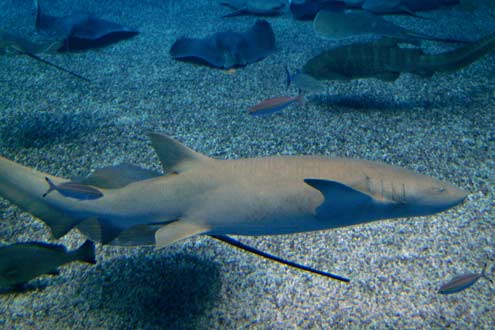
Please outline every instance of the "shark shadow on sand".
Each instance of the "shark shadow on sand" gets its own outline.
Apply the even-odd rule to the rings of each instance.
[[[99,306],[88,313],[99,314],[98,318],[111,319],[107,322],[118,324],[127,324],[136,329],[153,329],[157,328],[169,329],[200,328],[197,322],[204,321],[203,316],[218,303],[218,296],[221,289],[220,267],[215,261],[195,256],[190,253],[176,252],[172,250],[165,253],[152,252],[132,257],[119,257],[103,262],[96,267],[97,271],[91,271],[86,279],[77,285],[86,286],[90,280],[93,290],[81,290],[84,294],[83,298]]]

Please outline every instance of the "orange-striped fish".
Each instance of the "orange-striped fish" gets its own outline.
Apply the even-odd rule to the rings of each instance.
[[[302,93],[296,96],[286,96],[278,97],[267,99],[249,109],[249,114],[254,115],[265,115],[274,113],[282,110],[287,107],[296,102],[299,104],[304,104],[304,94]]]

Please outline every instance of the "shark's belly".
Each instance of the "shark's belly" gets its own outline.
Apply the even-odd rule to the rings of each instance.
[[[262,235],[268,235],[285,234],[323,229],[322,224],[314,215],[314,210],[323,200],[322,195],[316,190],[303,183],[294,185],[288,184],[273,185],[259,182],[248,186],[232,184],[212,192],[208,192],[200,202],[195,211],[190,213],[189,219],[209,225],[211,234]]]

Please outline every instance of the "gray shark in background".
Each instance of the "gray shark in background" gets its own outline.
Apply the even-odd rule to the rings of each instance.
[[[344,0],[345,4],[358,5],[363,9],[378,14],[408,14],[415,15],[415,12],[420,11],[426,11],[459,4],[460,0]]]
[[[467,195],[464,191],[444,182],[401,168],[378,162],[341,158],[314,157],[310,156],[253,158],[232,160],[216,160],[191,150],[177,141],[164,135],[150,134],[151,142],[159,157],[166,175],[147,175],[147,170],[137,168],[135,173],[122,174],[117,168],[116,173],[106,170],[106,184],[99,185],[97,180],[91,180],[91,186],[103,193],[99,199],[79,199],[69,198],[55,191],[42,198],[48,187],[45,177],[57,184],[68,180],[37,171],[0,157],[0,195],[44,221],[51,229],[55,237],[60,237],[76,226],[90,238],[118,245],[153,245],[163,247],[185,238],[198,234],[223,235],[270,235],[322,230],[360,224],[382,219],[430,215],[450,208],[462,202]],[[110,183],[112,175],[115,179],[115,184]]]
[[[437,54],[428,54],[419,48],[400,48],[400,40],[387,38],[369,42],[355,43],[325,50],[308,61],[303,67],[302,72],[318,80],[348,80],[362,78],[375,78],[387,81],[395,81],[403,73],[412,73],[427,78],[438,72],[454,72],[474,62],[483,56],[495,50],[495,34],[491,34],[477,41],[452,50]]]

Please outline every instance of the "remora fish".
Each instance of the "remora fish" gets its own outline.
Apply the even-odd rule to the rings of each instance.
[[[485,264],[483,269],[481,273],[470,273],[459,275],[454,277],[448,282],[440,287],[437,293],[446,294],[450,294],[460,292],[476,283],[478,279],[482,278],[482,277],[493,283],[491,279],[486,276],[486,269],[487,265]]]
[[[265,100],[254,106],[249,109],[249,114],[254,116],[272,114],[282,110],[294,103],[303,104],[304,100],[304,95],[302,93],[296,96],[287,96],[277,97]]]
[[[79,201],[56,194],[41,197],[46,188],[45,176],[57,182],[65,180],[21,165],[0,157],[0,195],[43,220],[49,226],[56,237],[60,237],[76,226],[85,234],[104,243],[127,245],[137,244],[141,245],[152,244],[163,247],[185,238],[198,234],[223,235],[273,235],[322,230],[366,223],[375,220],[429,215],[446,210],[462,202],[467,195],[464,191],[444,182],[401,168],[379,162],[342,158],[314,157],[310,156],[253,158],[232,160],[217,160],[193,151],[172,138],[158,134],[150,134],[151,141],[160,159],[166,175],[123,184],[121,188],[106,189],[98,187],[104,196],[100,199]]]
[[[67,263],[75,261],[80,261],[95,264],[95,247],[93,242],[87,240],[81,247],[76,250],[69,252],[63,245],[51,244],[39,242],[16,243],[14,244],[0,247],[0,286],[19,286],[42,274],[58,275],[58,267]]]
[[[102,192],[95,188],[90,186],[69,181],[58,184],[53,183],[50,178],[46,177],[45,179],[49,186],[48,190],[41,196],[45,197],[54,190],[58,192],[62,195],[66,197],[82,200],[88,200],[101,198],[103,196]]]
[[[347,80],[359,78],[376,78],[386,81],[394,81],[403,73],[411,73],[430,78],[436,72],[450,72],[458,70],[472,63],[484,55],[495,50],[495,33],[476,42],[442,53],[433,55],[424,53],[420,48],[399,48],[399,40],[385,39],[363,43],[356,43],[327,50],[312,58],[304,65],[302,72],[320,80]]]

